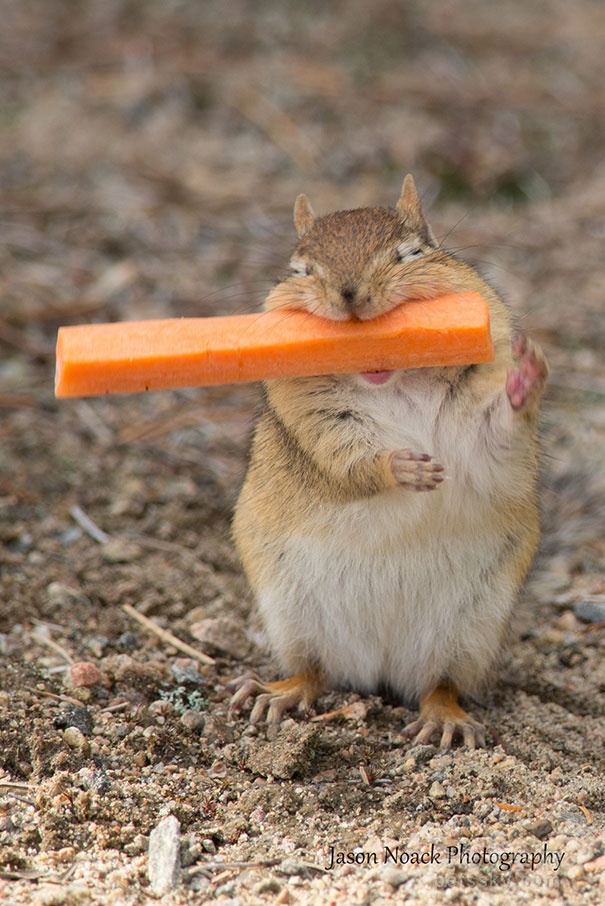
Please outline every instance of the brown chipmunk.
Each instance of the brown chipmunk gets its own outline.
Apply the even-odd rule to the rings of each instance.
[[[265,308],[302,309],[332,319],[370,319],[408,300],[429,299],[446,292],[480,291],[489,303],[495,362],[467,367],[439,367],[267,381],[265,408],[256,429],[248,472],[235,512],[234,537],[274,654],[288,679],[265,683],[257,677],[241,678],[231,704],[236,710],[256,695],[251,721],[279,722],[287,708],[308,709],[326,686],[343,686],[366,692],[389,688],[407,704],[420,704],[420,716],[403,731],[425,744],[438,732],[443,750],[459,735],[468,747],[485,744],[484,728],[459,705],[458,696],[478,690],[501,651],[515,599],[535,553],[539,535],[537,504],[537,409],[549,369],[540,350],[526,338],[512,342],[509,314],[499,297],[472,267],[440,249],[423,215],[412,177],[407,175],[395,210],[376,207],[338,212],[316,218],[305,195],[298,196],[293,213],[299,240],[290,263],[292,274],[269,295]]]

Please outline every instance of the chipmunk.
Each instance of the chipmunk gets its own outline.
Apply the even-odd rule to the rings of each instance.
[[[273,650],[287,679],[267,683],[255,676],[238,679],[231,707],[237,710],[255,696],[250,721],[278,723],[289,708],[309,709],[323,689],[335,686],[370,692],[388,688],[410,706],[419,704],[419,716],[402,731],[422,744],[439,734],[441,749],[449,749],[458,736],[468,748],[485,744],[485,730],[458,702],[479,689],[502,650],[516,596],[533,559],[539,536],[536,483],[538,466],[537,413],[549,369],[542,352],[526,338],[513,339],[507,307],[475,269],[440,248],[424,216],[412,176],[406,176],[396,209],[375,207],[347,210],[316,217],[306,196],[296,198],[294,220],[299,239],[290,263],[291,274],[270,293],[264,308],[302,309],[329,319],[371,319],[409,300],[427,300],[448,292],[479,291],[488,302],[495,355],[494,363],[271,380],[265,384],[265,407],[257,425],[247,475],[234,513],[233,536]]]

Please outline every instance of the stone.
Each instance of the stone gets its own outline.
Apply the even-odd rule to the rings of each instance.
[[[151,832],[149,840],[148,857],[148,875],[152,891],[157,896],[164,896],[177,887],[180,883],[181,871],[180,848],[180,823],[175,816],[170,815],[162,819],[159,823]]]

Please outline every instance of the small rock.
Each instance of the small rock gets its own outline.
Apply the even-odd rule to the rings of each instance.
[[[256,883],[252,888],[252,893],[257,895],[278,894],[282,891],[282,886],[276,878],[268,878]]]
[[[107,773],[104,765],[100,763],[93,768],[89,767],[82,768],[78,773],[79,784],[86,790],[90,790],[97,793],[102,796],[106,794],[112,787],[112,783]]]
[[[124,847],[124,851],[130,856],[135,856],[140,855],[147,851],[148,847],[148,838],[141,834],[136,834],[130,843],[126,844]]]
[[[103,656],[110,643],[108,637],[101,635],[90,638],[86,643],[86,648],[93,657],[100,658]]]
[[[86,604],[90,605],[90,601],[80,589],[71,586],[64,583],[55,581],[50,583],[46,588],[49,604],[59,607],[60,606],[73,607],[74,604]]]
[[[94,721],[92,716],[88,709],[82,706],[67,705],[56,718],[53,725],[57,729],[66,729],[69,727],[77,728],[84,736],[90,736],[94,725]]]
[[[199,685],[203,683],[204,679],[197,668],[194,666],[184,666],[176,663],[172,665],[171,670],[174,678],[177,683],[181,685]]]
[[[565,610],[557,620],[558,627],[568,633],[574,633],[578,631],[579,627],[579,622],[572,610]]]
[[[591,861],[584,863],[584,867],[585,871],[589,873],[598,872],[605,872],[605,854],[599,856]]]
[[[195,732],[200,733],[204,730],[205,718],[199,711],[188,709],[181,716],[180,721],[184,728],[190,732]]]
[[[159,823],[151,832],[149,840],[148,859],[148,876],[153,893],[157,896],[164,896],[179,885],[181,872],[180,853],[180,824],[176,816],[170,815],[163,819]]]
[[[553,831],[553,825],[546,818],[529,824],[526,827],[528,832],[531,833],[540,840],[545,840],[549,838]]]
[[[116,648],[121,651],[132,651],[140,647],[140,642],[138,636],[134,633],[130,631],[126,631],[119,636],[116,641]]]
[[[431,786],[428,794],[430,798],[435,799],[446,798],[446,792],[444,786],[438,781],[434,781]]]
[[[307,866],[293,859],[286,859],[275,869],[281,874],[291,877],[299,876],[307,879],[310,875],[310,871]]]
[[[67,903],[67,888],[55,885],[47,885],[39,888],[34,895],[33,902],[36,906],[62,906]]]
[[[591,862],[595,859],[595,854],[594,850],[590,847],[586,847],[584,848],[580,848],[576,855],[576,864],[585,865]]]
[[[407,754],[409,759],[414,759],[415,765],[417,768],[431,760],[436,754],[436,750],[433,745],[417,744],[410,748]]]
[[[398,888],[405,882],[406,878],[405,873],[400,869],[390,866],[380,872],[379,876],[381,880],[396,890]]]
[[[148,711],[150,716],[156,719],[159,717],[166,717],[174,713],[174,706],[170,701],[159,699],[158,700],[151,702],[148,707]]]
[[[83,733],[75,727],[67,727],[64,732],[63,739],[66,745],[75,750],[84,752],[90,749],[90,746]]]
[[[69,670],[69,682],[74,688],[83,687],[90,687],[107,684],[107,678],[105,674],[91,662],[82,661],[72,664]]]
[[[577,618],[583,622],[588,624],[601,622],[605,621],[605,600],[599,599],[587,599],[587,600],[579,602],[574,606],[574,612]]]

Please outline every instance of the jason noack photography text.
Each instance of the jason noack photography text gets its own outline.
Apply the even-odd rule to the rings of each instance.
[[[433,865],[446,866],[451,865],[490,866],[502,872],[508,872],[516,865],[532,871],[545,867],[555,872],[559,871],[566,852],[549,851],[546,843],[538,850],[492,850],[487,847],[480,849],[474,849],[468,844],[441,846],[432,842],[429,848],[421,850],[410,850],[403,846],[391,846],[385,845],[383,851],[365,850],[358,848],[351,850],[339,849],[331,844],[328,851],[326,871],[342,865],[363,865],[396,864],[402,866],[411,865]]]

